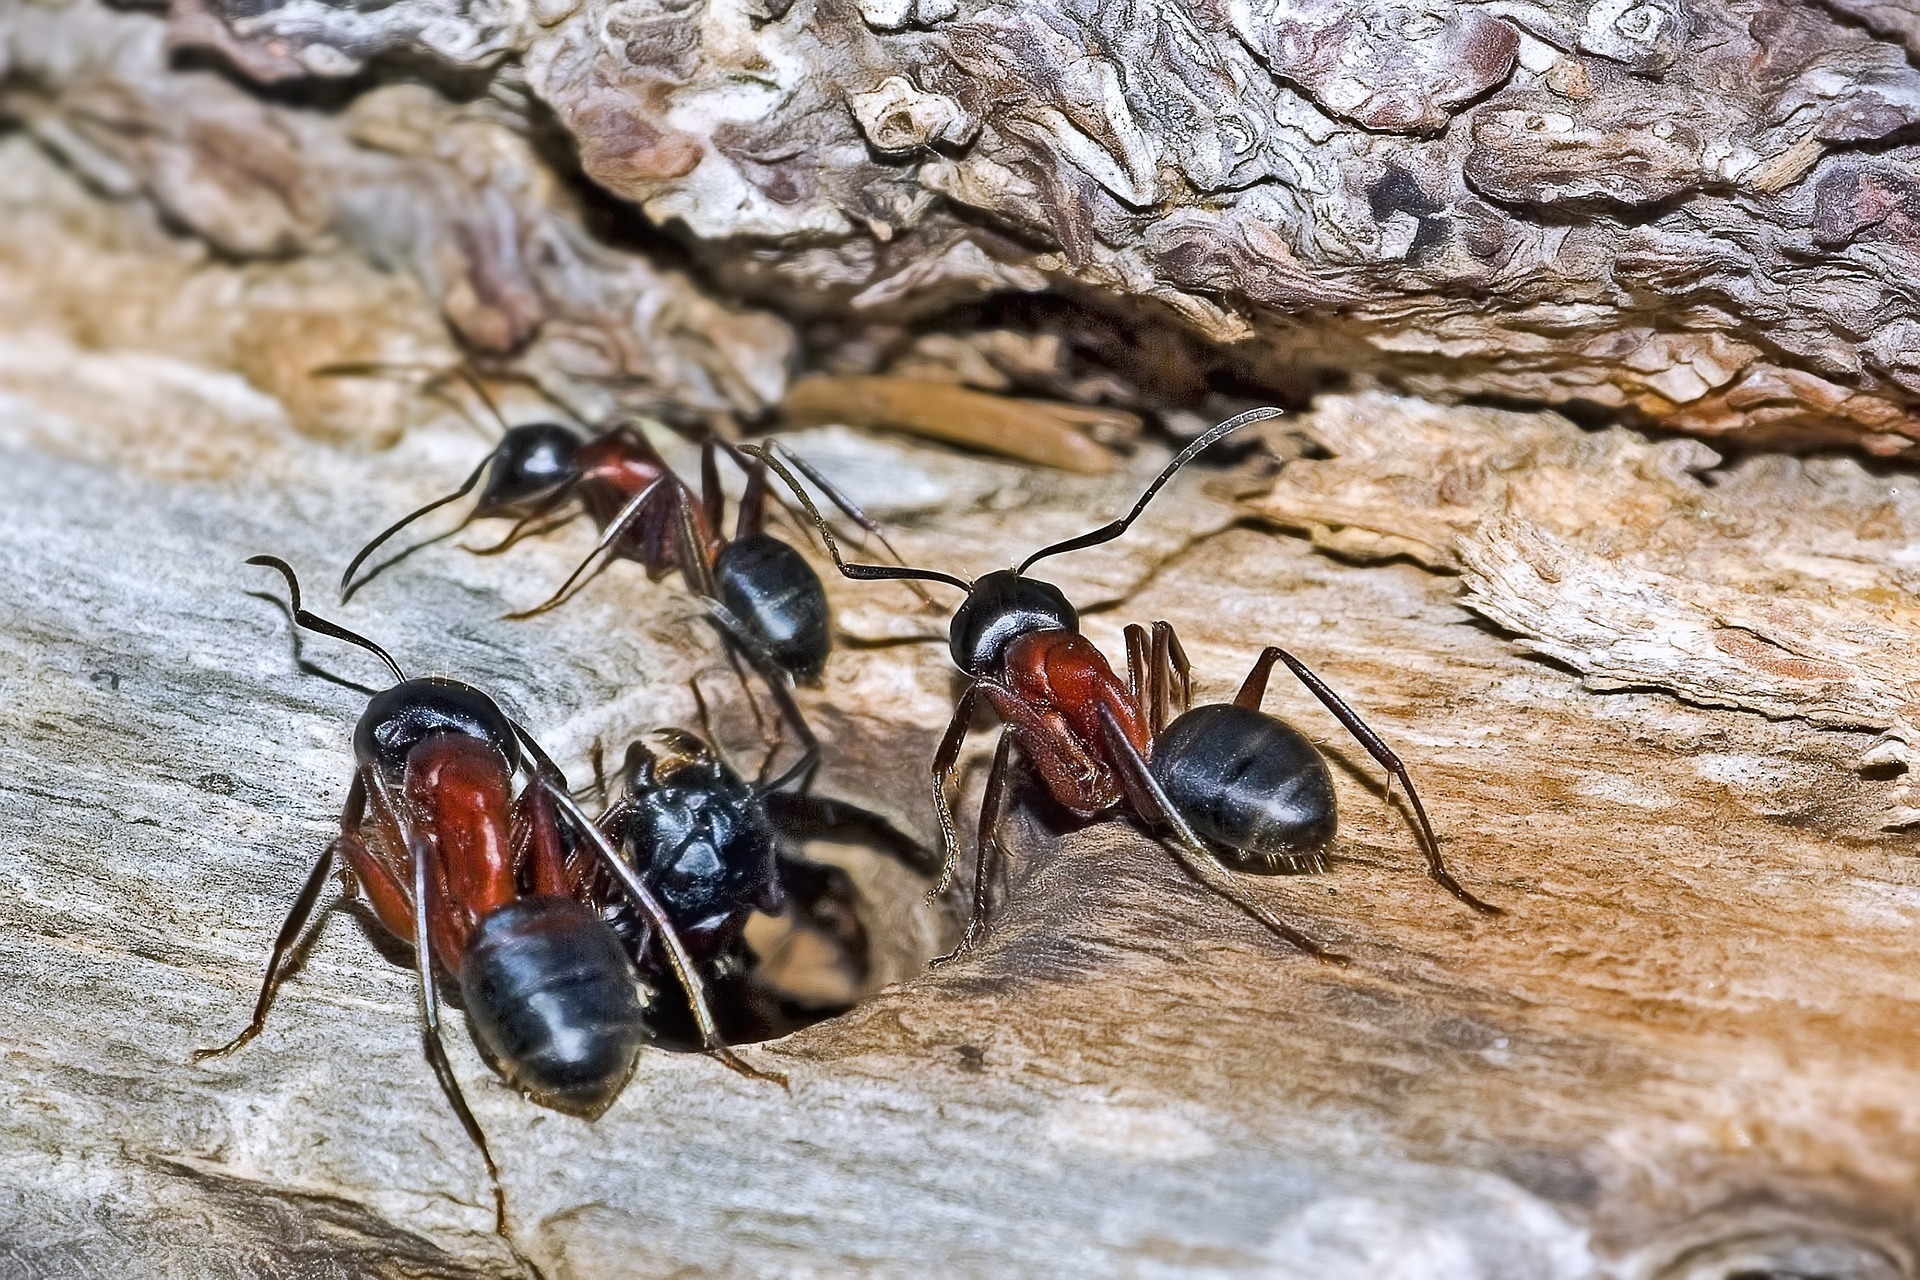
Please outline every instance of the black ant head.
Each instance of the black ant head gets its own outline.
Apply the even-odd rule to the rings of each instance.
[[[557,496],[580,477],[576,457],[583,440],[575,430],[555,423],[530,423],[509,428],[492,456],[488,477],[474,512],[481,517],[522,514]]]
[[[1078,612],[1057,586],[1010,570],[998,570],[979,577],[950,621],[950,651],[955,663],[971,676],[983,677],[1001,669],[1007,648],[1020,636],[1041,631],[1078,631]]]
[[[458,734],[483,740],[499,752],[511,771],[520,765],[520,747],[512,723],[488,695],[464,683],[443,676],[406,679],[371,698],[356,727],[353,740],[356,758],[361,765],[373,765],[391,776],[403,773],[410,752],[427,738],[442,734]]]

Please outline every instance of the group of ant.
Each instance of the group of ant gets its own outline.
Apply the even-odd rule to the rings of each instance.
[[[294,569],[271,555],[248,560],[283,574],[296,627],[352,643],[379,657],[397,683],[371,697],[352,736],[356,765],[335,837],[318,858],[277,934],[250,1022],[233,1040],[196,1058],[231,1053],[259,1034],[334,869],[387,933],[412,948],[428,1060],[487,1166],[503,1235],[507,1209],[495,1162],[450,1066],[440,1034],[441,982],[457,995],[482,1053],[508,1082],[539,1103],[592,1118],[612,1104],[646,1044],[690,1018],[690,1041],[740,1073],[785,1083],[735,1055],[711,996],[744,991],[754,962],[744,934],[750,916],[791,906],[853,952],[865,947],[846,877],[790,853],[797,838],[856,821],[917,870],[917,846],[869,813],[807,794],[821,751],[788,686],[818,681],[832,645],[825,589],[807,559],[767,530],[772,475],[786,487],[846,578],[942,584],[965,593],[949,624],[950,655],[967,680],[930,767],[942,851],[931,901],[952,887],[962,852],[949,795],[981,700],[1004,726],[985,783],[972,859],[971,914],[949,961],[979,943],[989,912],[988,890],[1018,753],[1050,797],[1082,820],[1125,809],[1163,835],[1163,844],[1191,875],[1293,946],[1325,962],[1346,961],[1242,893],[1232,874],[1322,870],[1337,819],[1328,764],[1306,735],[1259,709],[1273,665],[1282,662],[1404,790],[1431,877],[1474,910],[1497,913],[1451,877],[1407,767],[1337,694],[1289,652],[1266,647],[1231,703],[1193,707],[1190,664],[1170,623],[1125,627],[1125,679],[1079,630],[1078,611],[1059,588],[1028,575],[1038,561],[1120,538],[1179,470],[1219,440],[1279,410],[1244,412],[1194,439],[1168,463],[1123,517],[973,580],[903,564],[850,564],[801,476],[883,546],[878,526],[813,467],[779,445],[702,440],[697,494],[631,422],[593,435],[549,421],[508,427],[478,377],[467,376],[505,434],[463,484],[381,532],[354,557],[340,581],[344,600],[371,554],[414,520],[480,490],[466,517],[516,521],[496,551],[585,511],[602,530],[593,554],[536,613],[562,603],[593,566],[610,558],[636,559],[656,581],[677,570],[719,633],[730,661],[750,668],[801,745],[799,760],[773,776],[776,745],[749,781],[708,740],[675,728],[628,749],[615,801],[591,817],[548,753],[484,691],[446,677],[410,677],[381,645],[305,608]],[[723,534],[722,455],[746,471],[733,537]]]

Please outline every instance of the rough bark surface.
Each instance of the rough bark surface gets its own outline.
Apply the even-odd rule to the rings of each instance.
[[[1003,909],[977,956],[931,975],[918,968],[953,923],[919,906],[920,883],[847,852],[884,941],[881,990],[851,1015],[748,1052],[792,1077],[792,1092],[738,1078],[704,1058],[650,1051],[622,1099],[594,1125],[537,1108],[506,1090],[459,1035],[456,1068],[503,1161],[515,1249],[548,1275],[1089,1274],[1520,1280],[1720,1280],[1781,1275],[1882,1279],[1920,1275],[1920,1054],[1910,959],[1920,897],[1910,835],[1885,830],[1904,781],[1875,743],[1903,726],[1899,660],[1912,649],[1911,481],[1843,462],[1764,459],[1724,468],[1701,444],[1582,432],[1561,418],[1338,396],[1267,436],[1284,465],[1189,474],[1131,539],[1056,566],[1110,653],[1126,620],[1175,621],[1209,698],[1225,697],[1268,640],[1311,661],[1408,759],[1460,875],[1510,914],[1476,918],[1423,878],[1403,810],[1383,802],[1376,770],[1298,690],[1269,697],[1332,753],[1344,822],[1329,875],[1249,881],[1247,891],[1358,961],[1344,971],[1302,960],[1182,876],[1144,835],[1120,823],[1062,832],[1024,805]],[[331,351],[436,350],[435,298],[344,251],[264,263],[211,254],[131,205],[102,204],[21,137],[0,140],[0,499],[9,588],[0,598],[0,842],[0,1275],[512,1276],[479,1166],[422,1060],[409,973],[336,912],[259,1040],[231,1060],[188,1063],[244,1017],[273,929],[342,802],[359,697],[296,669],[284,618],[246,554],[280,552],[322,586],[368,531],[465,471],[485,441],[455,416],[383,383],[316,383],[255,337],[296,334]],[[491,687],[576,771],[592,744],[690,717],[685,678],[719,659],[678,590],[619,565],[564,611],[514,626],[499,615],[539,599],[588,546],[581,528],[484,559],[442,543],[397,566],[338,613],[413,663]],[[1066,477],[826,427],[795,442],[889,523],[907,556],[972,573],[1118,507],[1163,454],[1148,449],[1109,477]],[[820,785],[927,829],[922,773],[953,692],[937,621],[897,587],[830,583],[846,645],[809,704],[834,762]],[[313,639],[303,656],[344,677],[374,678],[362,656]]]
[[[791,355],[843,375],[913,365],[1182,418],[1222,392],[1300,390],[1328,374],[1359,373],[1424,393],[1588,405],[1755,444],[1852,445],[1884,456],[1915,451],[1920,200],[1911,145],[1920,116],[1912,16],[1903,5],[1779,0],[1379,0],[983,1],[977,0],[402,0],[374,7],[323,0],[177,0],[166,19],[77,0],[21,1],[0,14],[0,107],[109,191],[142,191],[228,253],[266,255],[339,238],[382,264],[407,264],[474,350],[525,353],[530,368],[655,401],[755,412],[777,398]],[[1061,297],[1107,313],[1105,323],[1058,310]],[[465,104],[408,82],[423,75]]]

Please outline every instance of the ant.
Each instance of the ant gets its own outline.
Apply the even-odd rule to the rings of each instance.
[[[867,937],[852,903],[857,894],[845,872],[793,855],[787,846],[811,837],[853,834],[915,872],[930,876],[936,869],[921,846],[878,815],[854,806],[788,788],[811,772],[813,762],[805,757],[770,779],[777,740],[750,781],[719,750],[710,712],[696,680],[691,685],[707,737],[667,728],[629,746],[619,777],[619,798],[598,818],[599,827],[656,895],[709,982],[734,995],[735,1021],[745,1034],[729,1026],[729,1039],[766,1038],[839,1011],[782,1007],[781,997],[749,982],[756,964],[744,937],[748,920],[756,911],[776,916],[793,907],[793,924],[833,942],[841,955],[864,968]],[[615,898],[601,912],[625,941],[644,973],[651,973],[651,924]],[[662,1032],[660,1014],[673,1018],[675,1010],[655,1010],[655,1034]],[[799,714],[789,701],[782,709],[790,720]],[[596,778],[603,770],[596,748]]]
[[[640,977],[617,935],[586,902],[585,885],[594,863],[571,864],[560,818],[591,847],[629,901],[657,930],[698,1022],[707,1050],[744,1075],[764,1075],[732,1055],[707,1008],[698,971],[661,904],[574,803],[558,770],[529,734],[480,689],[442,676],[410,678],[385,648],[302,607],[298,577],[285,561],[264,554],[247,560],[284,576],[295,626],[353,644],[379,657],[398,683],[372,696],[353,733],[356,767],[336,836],[319,856],[277,934],[250,1022],[232,1041],[194,1053],[195,1061],[233,1053],[258,1035],[337,858],[349,896],[362,894],[383,930],[413,949],[426,1052],[440,1085],[485,1162],[494,1191],[497,1229],[505,1235],[506,1204],[497,1166],[445,1056],[435,962],[461,996],[478,1044],[501,1075],[538,1103],[591,1119],[603,1112],[626,1083],[649,1032],[640,998]],[[524,772],[528,782],[514,795],[514,780]]]
[[[482,487],[462,526],[476,518],[512,518],[517,521],[505,539],[480,554],[500,553],[531,532],[547,532],[570,519],[577,503],[603,531],[595,549],[544,603],[507,616],[521,620],[562,605],[603,556],[637,559],[654,582],[678,569],[690,590],[704,600],[715,626],[758,667],[802,684],[817,684],[831,649],[830,620],[824,586],[806,558],[764,529],[769,493],[763,465],[747,463],[737,448],[708,432],[702,442],[699,496],[677,476],[637,425],[624,422],[590,437],[556,422],[510,425],[473,370],[460,365],[456,370],[504,429],[501,441],[457,489],[418,508],[375,536],[350,561],[340,581],[344,600],[373,575],[356,582],[354,576],[375,550],[416,520]],[[784,455],[850,519],[892,551],[877,523],[812,467],[789,452]],[[717,459],[722,450],[748,474],[731,539],[723,535],[724,504]],[[320,370],[327,374],[359,374],[391,366],[339,365]]]
[[[1446,868],[1426,812],[1404,764],[1339,696],[1303,663],[1278,647],[1266,647],[1232,704],[1191,708],[1191,669],[1170,623],[1126,626],[1127,678],[1122,682],[1103,654],[1079,632],[1079,613],[1058,587],[1026,575],[1041,559],[1110,542],[1126,532],[1162,487],[1194,457],[1243,426],[1282,414],[1270,408],[1241,413],[1195,439],[1160,472],[1125,516],[1090,532],[1044,547],[1012,569],[991,572],[973,581],[930,569],[847,563],[806,492],[769,449],[748,449],[775,470],[802,502],[844,576],[864,580],[911,578],[953,586],[967,594],[949,623],[950,656],[969,680],[936,752],[931,769],[943,850],[942,870],[930,900],[950,887],[959,859],[959,838],[947,795],[978,702],[984,699],[1004,726],[986,782],[974,859],[973,909],[961,941],[936,964],[968,952],[982,933],[987,916],[986,859],[1005,856],[997,841],[1014,747],[1035,767],[1052,798],[1084,820],[1124,804],[1173,835],[1167,848],[1194,877],[1297,948],[1324,961],[1348,962],[1261,907],[1240,897],[1225,867],[1244,872],[1320,871],[1338,822],[1326,761],[1313,743],[1293,727],[1258,710],[1273,663],[1281,661],[1406,792],[1431,877],[1476,912],[1500,914],[1460,885]],[[1169,724],[1166,716],[1177,676],[1183,713]]]

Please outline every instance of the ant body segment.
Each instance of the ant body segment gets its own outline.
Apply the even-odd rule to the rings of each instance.
[[[1003,856],[996,833],[1006,805],[1013,750],[1016,746],[1057,802],[1084,820],[1124,805],[1172,837],[1163,844],[1193,876],[1297,948],[1324,961],[1346,961],[1238,892],[1226,868],[1255,873],[1320,870],[1338,822],[1333,789],[1323,756],[1304,734],[1258,709],[1274,662],[1283,662],[1406,792],[1431,877],[1476,912],[1500,913],[1459,885],[1448,869],[1405,764],[1316,674],[1277,646],[1265,649],[1233,703],[1192,708],[1190,666],[1170,623],[1126,627],[1127,676],[1124,681],[1080,630],[1078,612],[1059,587],[1026,575],[1044,558],[1109,542],[1125,533],[1160,489],[1197,454],[1245,425],[1281,414],[1264,408],[1229,419],[1192,441],[1160,472],[1125,516],[1088,533],[1042,548],[1011,570],[994,571],[972,581],[931,569],[847,563],[805,491],[767,447],[747,450],[775,470],[803,503],[845,577],[864,580],[915,579],[956,587],[967,595],[949,622],[950,656],[968,679],[930,768],[944,853],[935,897],[951,884],[959,857],[959,837],[947,795],[977,704],[984,700],[1004,726],[987,778],[975,846],[973,911],[959,944],[936,964],[969,951],[984,929],[987,913],[986,860]],[[1182,714],[1167,722],[1177,680]]]
[[[445,677],[410,678],[379,644],[303,609],[298,581],[290,566],[273,556],[255,556],[248,563],[273,568],[286,579],[295,626],[357,645],[381,659],[398,683],[372,696],[354,731],[355,771],[335,837],[321,853],[276,936],[249,1024],[227,1044],[195,1052],[196,1061],[229,1054],[261,1032],[293,951],[338,859],[349,892],[362,894],[383,930],[413,949],[426,1052],[439,1083],[485,1162],[495,1193],[497,1227],[505,1234],[506,1202],[493,1156],[455,1078],[442,1041],[437,965],[457,989],[483,1053],[506,1080],[539,1103],[591,1119],[606,1109],[633,1071],[639,1050],[650,1037],[636,969],[619,938],[592,906],[585,884],[597,864],[659,935],[711,1053],[745,1075],[762,1075],[730,1053],[708,1011],[697,969],[656,896],[637,880],[568,794],[564,778],[534,740],[480,689]],[[591,856],[572,859],[563,830],[581,838]]]
[[[747,464],[735,448],[708,434],[702,443],[700,492],[697,497],[635,424],[623,423],[587,438],[572,427],[546,421],[509,427],[477,376],[462,366],[459,372],[505,430],[500,442],[456,490],[424,505],[382,531],[356,554],[340,580],[344,600],[367,580],[353,577],[375,550],[414,521],[481,488],[463,524],[477,518],[511,518],[517,522],[506,538],[482,554],[502,551],[530,532],[546,532],[569,519],[577,503],[603,531],[595,549],[547,601],[510,617],[529,618],[564,603],[604,557],[636,559],[655,582],[678,569],[690,590],[702,597],[716,626],[760,668],[806,685],[818,682],[831,648],[828,603],[819,577],[800,553],[765,530],[765,509],[769,494],[763,466]],[[747,470],[747,479],[731,539],[723,534],[724,500],[716,460],[722,449]],[[800,468],[854,523],[886,544],[877,524],[811,467],[789,454],[788,461]],[[338,366],[328,372],[361,372],[364,366]]]

